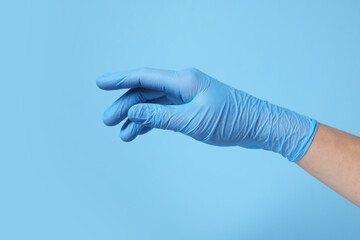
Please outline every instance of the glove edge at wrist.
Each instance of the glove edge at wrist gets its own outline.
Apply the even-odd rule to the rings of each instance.
[[[316,134],[318,127],[318,121],[314,120],[316,119],[309,118],[308,119],[310,123],[310,130],[308,135],[306,139],[303,143],[299,150],[292,158],[288,158],[289,161],[292,162],[296,162],[302,158],[305,155],[309,148]]]

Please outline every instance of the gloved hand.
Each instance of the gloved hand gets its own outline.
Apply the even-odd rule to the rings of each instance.
[[[280,153],[291,161],[297,161],[306,153],[316,132],[318,123],[314,120],[284,108],[269,103],[222,83],[195,69],[189,69],[178,71],[173,71],[144,68],[136,70],[106,74],[101,76],[97,79],[97,84],[101,89],[112,90],[130,88],[130,90],[123,95],[104,112],[103,120],[106,125],[112,126],[120,123],[123,119],[128,118],[122,127],[120,135],[124,141],[132,141],[137,135],[145,133],[153,128],[165,129],[183,133],[201,142],[221,146],[239,146],[247,148],[259,148]]]

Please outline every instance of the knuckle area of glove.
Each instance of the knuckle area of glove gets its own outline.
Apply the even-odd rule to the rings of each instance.
[[[197,82],[198,82],[201,77],[201,72],[198,70],[194,68],[186,68],[188,69],[180,70],[178,73],[179,78],[180,78],[181,83],[188,84],[193,84]]]
[[[162,126],[163,126],[163,117],[160,110],[158,106],[155,106],[150,109],[147,109],[148,112],[147,115],[148,116],[145,122],[143,123],[145,126],[159,128]]]

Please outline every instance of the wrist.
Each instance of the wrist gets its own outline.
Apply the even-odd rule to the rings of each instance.
[[[257,108],[253,113],[253,122],[250,126],[246,148],[259,148],[279,153],[290,161],[295,162],[303,157],[307,151],[315,135],[319,123],[313,119],[290,110],[270,103],[264,100],[260,100],[255,98],[252,102],[256,103],[253,107]]]
[[[267,103],[268,108],[265,108],[265,111],[268,111],[269,117],[271,120],[267,123],[270,125],[269,138],[269,149],[275,152],[279,153],[290,161],[295,162],[301,158],[305,154],[309,147],[311,143],[316,132],[319,123],[315,120],[303,115],[285,108],[280,107],[276,105]]]

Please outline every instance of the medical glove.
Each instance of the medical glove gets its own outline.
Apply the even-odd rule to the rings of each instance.
[[[107,74],[100,76],[97,80],[97,85],[102,89],[107,90],[130,89],[116,101],[104,112],[103,120],[106,125],[113,126],[127,118],[119,134],[124,141],[132,141],[138,134],[143,134],[154,128],[170,130],[182,133],[204,143],[220,146],[239,146],[247,148],[258,148],[278,153],[294,162],[300,159],[307,151],[317,130],[318,122],[315,120],[292,111],[278,106],[222,83],[196,69],[188,69],[177,71],[162,70],[146,68],[134,70]]]

